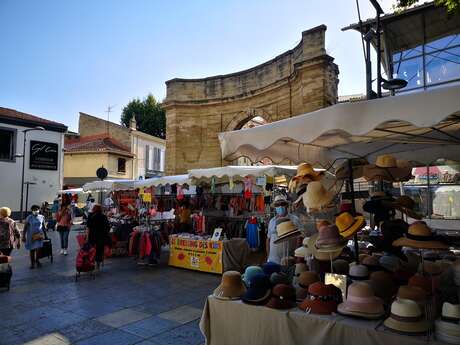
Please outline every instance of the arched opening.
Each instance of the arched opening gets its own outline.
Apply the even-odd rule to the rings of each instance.
[[[249,118],[242,121],[237,125],[236,129],[246,129],[253,128],[258,126],[263,125],[268,123],[268,121],[261,116],[257,115]],[[274,163],[268,158],[265,158],[258,162],[252,162],[248,158],[244,157],[240,157],[232,163],[235,165],[241,166],[262,165],[270,165]]]

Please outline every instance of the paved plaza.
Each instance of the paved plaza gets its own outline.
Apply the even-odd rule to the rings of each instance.
[[[58,254],[58,233],[51,232],[54,248],[54,264],[45,258],[41,260],[43,268],[33,270],[29,269],[28,253],[24,249],[13,251],[13,278],[10,292],[0,291],[0,308],[2,316],[2,325],[0,339],[0,345],[30,344],[57,345],[70,344],[87,345],[94,344],[121,345],[136,344],[143,345],[154,344],[195,345],[204,343],[204,339],[199,329],[198,325],[205,299],[220,282],[220,276],[172,268],[167,266],[167,253],[163,254],[163,263],[156,267],[140,267],[133,258],[112,258],[107,260],[102,272],[97,274],[95,281],[84,275],[75,283],[75,258],[77,249],[76,232],[71,232],[69,256],[65,257]]]

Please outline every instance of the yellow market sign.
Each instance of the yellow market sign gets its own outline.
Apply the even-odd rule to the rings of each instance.
[[[169,265],[188,269],[221,274],[223,270],[222,265],[222,251],[223,241],[210,241],[186,239],[174,236],[170,236],[170,250]]]

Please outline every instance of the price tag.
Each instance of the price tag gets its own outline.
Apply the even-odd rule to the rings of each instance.
[[[211,241],[219,241],[222,233],[222,228],[216,228],[214,231],[213,235],[212,236]]]
[[[190,257],[191,262],[190,260],[190,266],[195,268],[199,268],[199,257],[193,256]]]

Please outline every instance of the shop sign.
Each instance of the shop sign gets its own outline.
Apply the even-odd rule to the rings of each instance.
[[[222,257],[223,241],[194,240],[171,236],[170,239],[170,250],[169,265],[172,266],[195,270],[206,272],[221,274],[223,272]]]
[[[46,170],[58,170],[58,151],[59,147],[57,143],[53,143],[38,141],[30,141],[29,169]]]

